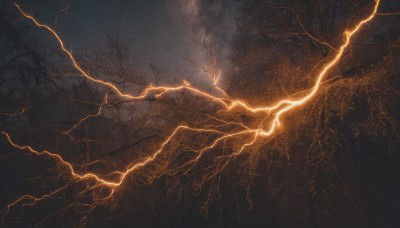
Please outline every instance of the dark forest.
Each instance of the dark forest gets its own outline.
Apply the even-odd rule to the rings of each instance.
[[[400,2],[392,0],[155,0],[148,1],[62,0],[15,1],[1,0],[0,8],[0,227],[330,227],[400,227]]]

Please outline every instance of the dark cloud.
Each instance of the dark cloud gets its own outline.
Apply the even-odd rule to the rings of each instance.
[[[24,8],[31,10],[41,21],[56,27],[70,49],[77,53],[83,50],[90,50],[94,44],[100,44],[104,41],[105,33],[117,33],[132,40],[134,54],[140,65],[146,70],[149,63],[154,63],[162,67],[169,76],[179,80],[185,78],[195,83],[208,83],[200,69],[207,67],[208,59],[204,52],[204,36],[208,44],[213,43],[218,59],[220,67],[226,66],[229,49],[229,41],[233,31],[234,23],[234,10],[233,1],[175,0],[120,0],[116,1],[100,0],[81,0],[57,1],[40,0],[36,1],[20,1]]]

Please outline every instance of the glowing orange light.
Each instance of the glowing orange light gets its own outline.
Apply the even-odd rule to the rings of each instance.
[[[82,68],[69,50],[67,50],[61,38],[53,29],[46,25],[39,23],[35,18],[23,11],[19,5],[15,4],[18,9],[25,18],[29,19],[38,27],[44,28],[54,36],[60,45],[62,50],[72,62],[75,69],[80,72],[82,76],[91,81],[106,86],[111,89],[121,98],[133,100],[139,100],[147,97],[150,93],[154,93],[155,97],[159,98],[166,93],[182,90],[187,90],[204,97],[223,106],[228,112],[237,107],[241,108],[248,112],[255,113],[259,112],[264,113],[269,117],[271,121],[266,127],[262,120],[258,128],[252,128],[242,125],[240,126],[245,129],[233,132],[223,132],[210,128],[195,128],[183,125],[177,126],[160,145],[158,149],[149,156],[142,159],[138,162],[132,162],[124,171],[116,171],[112,174],[118,175],[117,180],[106,179],[94,173],[90,172],[79,174],[75,169],[73,165],[58,154],[47,151],[39,152],[29,146],[21,146],[15,143],[6,132],[2,132],[10,144],[14,147],[20,150],[24,150],[36,155],[44,156],[48,156],[52,158],[67,169],[72,178],[79,180],[94,180],[101,186],[111,188],[110,195],[104,199],[110,198],[118,187],[122,185],[128,175],[153,161],[163,152],[165,148],[180,131],[188,131],[200,133],[214,133],[220,135],[210,143],[197,151],[197,156],[188,163],[195,163],[203,156],[205,152],[215,147],[221,142],[227,139],[245,135],[249,135],[250,140],[243,143],[236,152],[232,153],[231,156],[238,156],[248,147],[252,145],[260,138],[269,137],[277,132],[277,130],[282,124],[281,117],[291,111],[308,103],[318,92],[329,71],[338,64],[349,45],[353,36],[367,23],[373,19],[377,13],[380,2],[380,0],[375,0],[375,4],[373,10],[369,16],[358,23],[350,30],[344,32],[344,42],[338,49],[330,47],[337,51],[331,60],[325,65],[321,69],[316,77],[314,86],[309,90],[307,94],[297,99],[282,99],[268,106],[253,106],[241,100],[229,98],[225,92],[217,86],[221,73],[212,76],[213,85],[219,90],[223,92],[225,97],[219,97],[194,87],[187,81],[183,81],[183,84],[178,86],[157,86],[149,85],[137,96],[123,92],[114,84],[95,78]],[[56,193],[61,190],[56,191],[38,198],[27,195],[22,197],[7,206],[9,208],[23,200],[28,199],[34,202],[48,197]],[[97,113],[83,118],[64,134],[69,133],[88,118],[99,115],[101,112],[103,105],[107,104],[107,95],[104,102],[99,108]]]

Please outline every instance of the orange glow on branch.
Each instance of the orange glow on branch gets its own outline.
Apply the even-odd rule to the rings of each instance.
[[[128,176],[158,158],[160,154],[164,152],[168,144],[183,131],[204,134],[213,134],[218,136],[209,143],[196,151],[197,155],[184,165],[195,165],[204,154],[214,148],[221,143],[228,139],[236,139],[240,137],[248,137],[246,141],[237,147],[237,150],[228,155],[229,159],[234,156],[238,156],[247,148],[253,145],[261,138],[265,138],[273,136],[283,124],[282,117],[286,114],[309,103],[317,94],[320,89],[323,82],[332,68],[338,64],[351,42],[353,37],[363,26],[374,18],[377,13],[380,2],[380,0],[375,0],[375,4],[371,13],[364,19],[359,22],[351,29],[344,32],[344,41],[340,47],[335,48],[326,43],[329,47],[337,51],[330,61],[320,69],[315,78],[315,82],[312,88],[310,88],[304,96],[296,99],[283,98],[269,105],[261,106],[254,106],[242,100],[230,98],[218,85],[221,76],[221,72],[217,75],[211,75],[212,83],[215,88],[223,92],[224,97],[220,97],[194,87],[187,81],[183,81],[182,85],[176,86],[157,86],[149,85],[137,96],[127,93],[121,91],[115,84],[96,78],[88,73],[77,61],[71,52],[65,47],[64,43],[55,30],[48,26],[40,23],[32,16],[28,14],[17,4],[14,4],[24,17],[30,20],[38,27],[43,28],[52,34],[59,44],[62,50],[71,61],[74,67],[83,77],[92,82],[100,84],[109,88],[113,91],[121,98],[131,100],[141,100],[153,94],[157,99],[168,93],[186,90],[203,97],[222,106],[227,113],[235,108],[251,113],[260,113],[266,115],[257,128],[253,128],[241,125],[242,130],[234,130],[230,132],[224,132],[210,127],[200,128],[195,128],[184,125],[177,126],[163,141],[156,151],[138,161],[132,161],[126,169],[113,172],[117,177],[116,179],[108,179],[91,172],[81,173],[77,171],[74,165],[64,159],[61,155],[47,151],[38,151],[29,146],[21,146],[14,142],[8,133],[2,132],[10,144],[17,149],[27,151],[32,154],[40,156],[46,156],[50,157],[63,166],[69,173],[72,179],[77,180],[92,180],[96,182],[98,186],[106,187],[110,189],[110,195],[103,199],[108,199],[113,195],[116,189],[122,185]],[[8,209],[23,200],[30,200],[34,202],[57,193],[60,189],[38,198],[27,195],[22,197],[8,205]],[[64,133],[68,134],[82,123],[89,118],[100,115],[103,107],[108,101],[106,96],[103,103],[99,108],[97,113],[83,118]],[[267,118],[271,122],[264,123]],[[232,123],[227,121],[226,124]]]

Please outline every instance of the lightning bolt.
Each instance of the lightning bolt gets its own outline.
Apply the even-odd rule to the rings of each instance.
[[[232,130],[226,126],[233,122],[218,119],[226,128],[220,131],[215,127],[196,128],[185,125],[179,125],[169,134],[154,152],[138,161],[132,161],[124,170],[111,173],[115,178],[108,178],[92,172],[80,172],[76,170],[76,166],[67,161],[59,154],[47,151],[38,151],[30,146],[22,146],[13,141],[8,133],[2,132],[10,145],[21,151],[25,151],[38,156],[45,156],[51,158],[66,169],[72,180],[77,181],[94,181],[90,188],[104,187],[109,189],[109,195],[102,200],[110,199],[117,189],[124,184],[127,177],[139,169],[148,165],[166,151],[169,144],[183,132],[188,133],[208,135],[214,139],[204,145],[200,149],[196,149],[194,157],[178,168],[187,168],[195,166],[207,151],[228,140],[241,142],[222,164],[217,172],[221,172],[231,159],[242,154],[247,148],[252,146],[261,138],[272,138],[283,125],[282,118],[290,112],[307,104],[316,96],[328,74],[340,61],[343,55],[349,46],[353,38],[362,27],[373,19],[377,14],[380,0],[376,0],[372,12],[364,19],[360,21],[351,29],[344,31],[344,40],[340,47],[336,48],[329,45],[336,53],[319,71],[315,78],[315,84],[309,89],[302,92],[303,96],[293,99],[285,98],[268,105],[255,106],[241,100],[230,98],[218,85],[221,74],[210,76],[215,88],[223,92],[224,96],[220,97],[194,87],[189,83],[185,81],[179,86],[157,86],[149,85],[138,95],[123,92],[115,84],[97,78],[88,73],[77,61],[71,51],[66,48],[64,42],[55,30],[48,26],[39,22],[35,18],[24,11],[19,5],[15,4],[22,16],[31,21],[38,27],[47,30],[57,41],[61,49],[71,61],[74,68],[87,80],[108,88],[122,99],[132,101],[139,101],[153,95],[157,99],[163,98],[164,94],[186,90],[221,105],[223,112],[229,113],[235,109],[250,113],[261,113],[264,117],[255,128],[249,127],[239,123],[233,123],[238,126]],[[49,198],[67,187],[64,186],[56,190],[40,197],[36,197],[29,195],[22,196],[8,205],[4,211],[8,212],[10,208],[24,201],[28,201],[34,204],[38,201]],[[63,134],[68,134],[89,118],[95,117],[100,115],[104,106],[108,104],[107,94],[104,102],[99,108],[97,113],[84,117]]]

